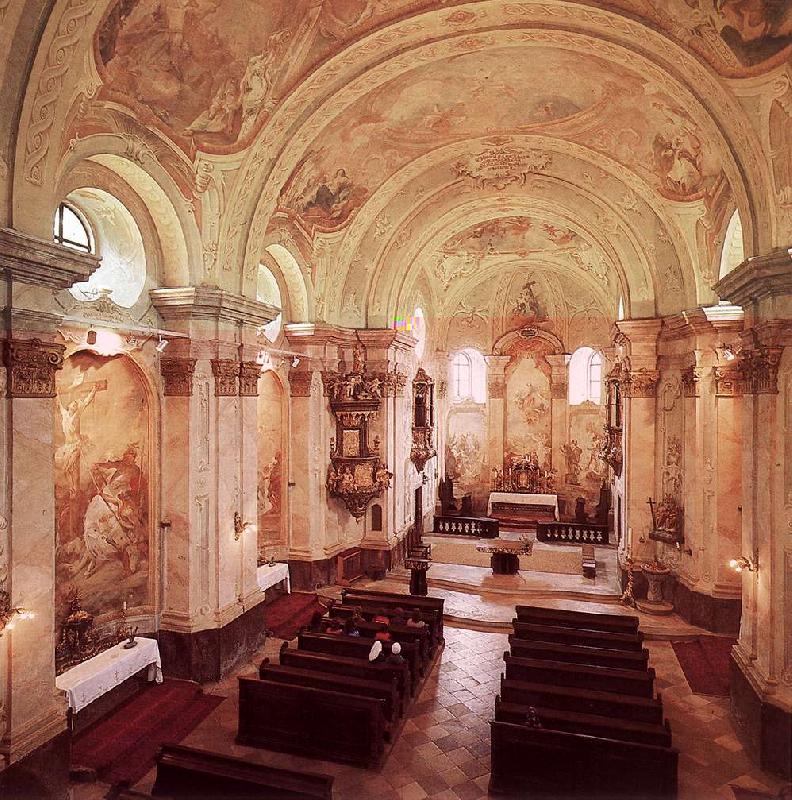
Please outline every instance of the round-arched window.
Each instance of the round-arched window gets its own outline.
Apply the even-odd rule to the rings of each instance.
[[[94,253],[94,238],[90,227],[84,216],[68,203],[62,201],[57,208],[54,220],[53,231],[53,237],[55,242],[64,246],[87,253]]]

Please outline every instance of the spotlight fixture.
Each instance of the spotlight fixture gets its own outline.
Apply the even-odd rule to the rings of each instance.
[[[159,336],[159,340],[156,346],[155,345],[155,349],[158,353],[162,353],[165,350],[169,343],[169,340],[165,339],[161,336]]]
[[[735,356],[734,352],[731,348],[727,347],[723,351],[724,358],[728,361],[734,360]]]
[[[86,341],[88,345],[95,345],[97,341],[97,332],[93,328],[89,328],[86,334]]]
[[[758,564],[756,560],[741,556],[740,558],[729,560],[729,567],[739,573],[747,569],[750,572],[754,572],[758,570]]]
[[[262,367],[262,369],[267,368],[272,366],[272,361],[270,355],[265,350],[260,350],[257,355],[256,359],[256,363]]]
[[[292,368],[295,368],[299,366],[300,362],[300,358],[296,356],[294,356],[291,363]]]

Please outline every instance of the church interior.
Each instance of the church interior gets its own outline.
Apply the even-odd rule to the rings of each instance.
[[[129,800],[152,797],[467,800],[490,797],[770,800],[792,793],[792,1],[771,0],[0,0],[0,260],[4,294],[0,378],[0,797],[18,800]]]

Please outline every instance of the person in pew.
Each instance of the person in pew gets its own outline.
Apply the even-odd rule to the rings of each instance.
[[[368,656],[369,663],[383,663],[384,659],[382,642],[378,640],[373,643]]]
[[[406,612],[400,607],[394,608],[394,610],[390,618],[390,624],[397,625],[404,625],[406,621]]]
[[[391,641],[392,637],[390,632],[384,629],[382,630],[378,630],[375,634],[374,638],[381,641]]]
[[[356,626],[359,627],[365,620],[363,613],[362,607],[358,605],[353,608],[352,619]]]
[[[344,634],[348,636],[360,637],[360,632],[358,627],[354,620],[354,618],[350,617],[345,621],[344,626]]]
[[[401,645],[395,641],[391,647],[391,652],[385,659],[385,663],[393,665],[400,665],[405,663],[405,659],[401,654]]]
[[[414,609],[410,616],[406,621],[406,626],[419,629],[425,627],[425,622],[421,618],[421,614],[418,609]]]
[[[384,608],[379,608],[376,613],[373,619],[373,622],[388,625],[390,624],[390,618]]]
[[[320,610],[316,610],[313,614],[310,621],[308,626],[310,631],[315,633],[322,632],[323,620],[323,612]]]
[[[344,627],[341,622],[335,619],[331,619],[325,630],[325,633],[335,635],[343,635],[345,631]]]

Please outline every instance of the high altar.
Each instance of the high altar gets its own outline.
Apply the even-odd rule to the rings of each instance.
[[[555,520],[559,520],[558,495],[552,492],[556,471],[540,466],[537,454],[533,452],[504,462],[503,469],[493,469],[492,490],[489,495],[487,514],[492,517],[493,512],[505,512],[528,518],[532,516],[531,512],[552,513]]]

